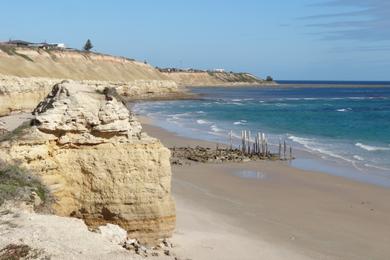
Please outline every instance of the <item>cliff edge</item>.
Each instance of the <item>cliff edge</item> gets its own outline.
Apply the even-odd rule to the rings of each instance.
[[[175,71],[165,72],[161,72],[168,78],[176,82],[179,86],[198,87],[221,86],[271,86],[277,84],[273,81],[269,81],[257,78],[257,77],[249,73],[222,72],[210,71],[195,71],[191,72],[183,71]]]

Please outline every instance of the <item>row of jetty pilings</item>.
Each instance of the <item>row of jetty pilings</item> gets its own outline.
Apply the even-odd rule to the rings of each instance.
[[[264,133],[258,132],[252,135],[251,131],[247,130],[241,130],[241,136],[238,148],[244,154],[250,156],[258,155],[261,158],[277,157],[277,159],[282,160],[293,160],[293,150],[292,145],[288,145],[285,140],[279,139],[278,149],[278,153],[271,153],[271,146],[268,139],[267,135]],[[228,136],[230,146],[230,150],[236,149],[234,146],[234,138],[233,131],[229,131],[229,138]]]

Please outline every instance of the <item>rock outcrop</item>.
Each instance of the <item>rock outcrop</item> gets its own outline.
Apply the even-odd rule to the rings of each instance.
[[[127,230],[130,235],[146,242],[151,242],[158,238],[171,236],[175,223],[175,207],[171,195],[171,172],[169,160],[170,152],[157,140],[142,132],[140,124],[121,102],[112,97],[99,94],[96,89],[86,84],[65,81],[54,86],[47,98],[36,107],[32,126],[19,140],[0,143],[0,156],[10,163],[17,162],[41,178],[55,199],[53,207],[55,213],[61,216],[72,216],[82,218],[92,229],[107,223],[116,224]]]

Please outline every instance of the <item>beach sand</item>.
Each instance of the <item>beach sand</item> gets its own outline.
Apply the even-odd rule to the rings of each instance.
[[[177,228],[173,238],[178,254],[191,259],[390,259],[390,189],[357,182],[340,177],[297,169],[289,166],[288,162],[279,162],[261,161],[259,162],[215,164],[193,163],[189,166],[173,166],[173,192],[177,205]],[[159,139],[168,147],[190,146],[199,145],[215,147],[213,143],[193,139],[183,138],[157,127],[148,118],[141,118],[145,132]]]

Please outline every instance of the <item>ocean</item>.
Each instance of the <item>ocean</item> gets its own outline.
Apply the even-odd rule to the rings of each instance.
[[[137,103],[133,109],[138,114],[146,115],[154,120],[159,126],[183,136],[203,139],[223,143],[228,143],[228,133],[232,130],[238,147],[241,130],[249,130],[253,133],[261,132],[266,134],[271,144],[277,145],[280,140],[285,141],[295,150],[302,152],[292,164],[297,167],[312,170],[319,170],[372,183],[390,187],[390,82],[283,82],[280,87],[273,87],[261,88],[256,87],[226,88],[221,87],[209,88],[192,88],[193,92],[200,94],[202,98],[198,100],[185,100]]]

